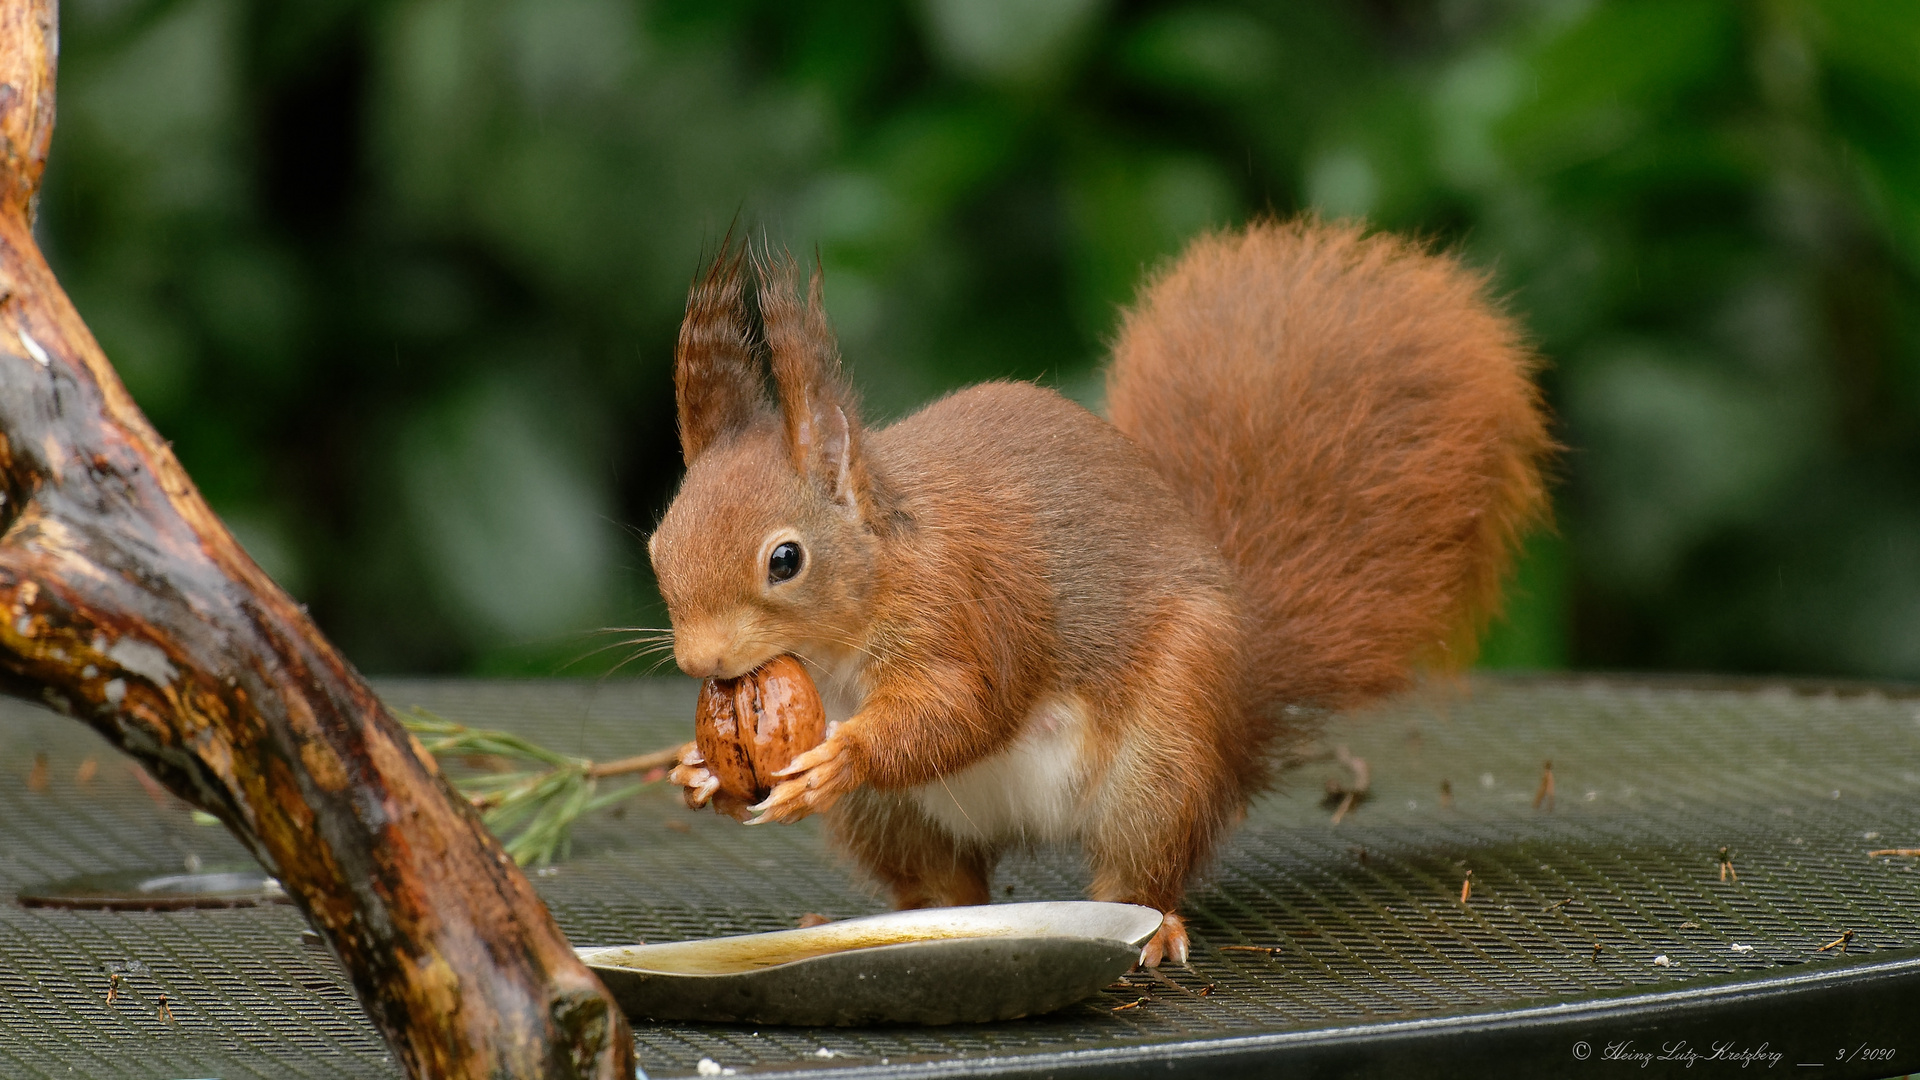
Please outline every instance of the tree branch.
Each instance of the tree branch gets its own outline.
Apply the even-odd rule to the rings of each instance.
[[[186,800],[218,816],[274,874],[340,957],[372,1017],[413,1077],[632,1077],[631,1039],[619,1008],[575,955],[523,875],[349,664],[239,547],[135,405],[50,271],[30,234],[31,211],[52,130],[55,14],[52,0],[0,2],[0,689],[37,698],[93,726]]]

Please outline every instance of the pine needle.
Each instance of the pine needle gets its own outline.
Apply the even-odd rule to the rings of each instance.
[[[570,854],[572,826],[583,817],[627,799],[655,781],[643,781],[600,792],[600,780],[669,766],[680,760],[683,745],[615,761],[597,763],[589,759],[557,753],[510,732],[468,727],[416,706],[398,720],[418,738],[427,751],[443,761],[479,757],[506,761],[527,767],[454,778],[454,787],[480,811],[484,822],[519,865],[543,865]]]

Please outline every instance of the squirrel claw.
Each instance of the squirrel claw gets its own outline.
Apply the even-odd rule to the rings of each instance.
[[[833,736],[821,745],[798,756],[785,768],[773,775],[787,778],[773,788],[766,800],[748,808],[758,815],[746,824],[790,823],[829,808],[857,784],[845,743]]]
[[[1137,968],[1157,968],[1164,962],[1182,966],[1188,963],[1190,950],[1189,941],[1182,917],[1174,912],[1166,912],[1160,928],[1143,948]]]
[[[719,789],[720,781],[709,773],[702,778],[685,786],[684,799],[689,809],[700,809],[707,805]]]

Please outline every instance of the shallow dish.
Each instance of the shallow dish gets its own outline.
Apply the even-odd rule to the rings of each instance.
[[[280,882],[256,865],[206,867],[198,871],[160,870],[118,871],[84,875],[20,889],[16,899],[24,906],[100,910],[172,910],[232,907],[291,903]]]
[[[579,953],[632,1018],[815,1026],[884,1023],[946,1024],[1000,1020],[1044,1013],[1078,1001],[1110,984],[1136,962],[1141,948],[1161,924],[1161,912],[1133,905],[1091,902],[1049,902],[915,910],[841,921],[804,929],[663,944],[579,949]]]

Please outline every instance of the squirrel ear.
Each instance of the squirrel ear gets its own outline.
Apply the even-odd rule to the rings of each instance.
[[[748,330],[741,275],[747,251],[744,242],[736,251],[730,229],[719,253],[691,289],[675,352],[675,379],[679,430],[684,460],[689,464],[714,442],[742,430],[768,410],[763,381]]]
[[[776,257],[769,252],[755,260],[761,281],[759,304],[784,419],[788,446],[795,468],[844,509],[857,513],[867,500],[867,478],[860,449],[861,431],[854,394],[842,371],[837,343],[827,322],[822,300],[822,272],[816,263],[803,306],[798,293],[799,266],[788,251]]]

